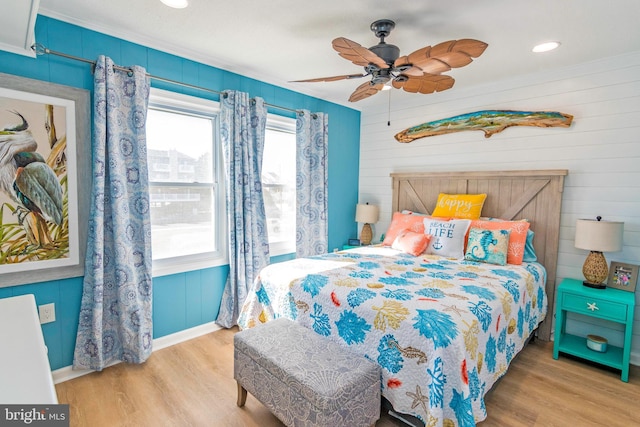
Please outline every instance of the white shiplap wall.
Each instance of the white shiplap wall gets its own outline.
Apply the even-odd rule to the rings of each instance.
[[[382,234],[390,222],[391,181],[390,172],[412,171],[548,169],[568,169],[562,204],[558,267],[558,281],[565,277],[582,278],[581,267],[588,252],[574,248],[575,221],[580,218],[593,218],[599,215],[608,220],[625,221],[623,252],[604,254],[608,259],[640,265],[640,51],[547,73],[541,73],[471,88],[457,88],[431,95],[407,94],[394,90],[390,99],[390,115],[386,100],[387,92],[375,96],[385,98],[385,102],[363,107],[361,133],[359,201],[377,204],[381,207],[380,221],[376,225],[376,238]],[[571,128],[511,127],[487,139],[481,131],[471,131],[419,139],[407,144],[397,143],[392,136],[403,129],[429,121],[486,109],[539,110],[564,112],[575,116]],[[612,344],[620,344],[622,340],[620,329],[616,324],[590,325],[573,321],[567,327],[578,333],[598,333],[608,338]],[[632,363],[640,365],[640,283],[637,290],[632,358]],[[392,126],[386,126],[389,115]]]

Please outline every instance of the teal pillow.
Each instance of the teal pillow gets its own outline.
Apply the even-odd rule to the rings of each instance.
[[[510,230],[501,229],[491,230],[476,228],[470,228],[466,252],[464,258],[468,260],[499,265],[505,265],[507,262],[507,254]]]
[[[537,262],[537,256],[533,244],[534,232],[529,229],[527,234],[523,259],[523,262]]]

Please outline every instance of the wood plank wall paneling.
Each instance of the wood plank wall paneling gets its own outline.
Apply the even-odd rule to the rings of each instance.
[[[602,215],[605,219],[625,221],[624,247],[621,252],[604,254],[608,260],[640,264],[640,145],[638,138],[640,130],[640,51],[547,73],[530,74],[527,78],[516,78],[495,84],[463,88],[460,83],[449,91],[428,95],[407,94],[396,90],[391,95],[391,126],[387,126],[388,101],[365,106],[362,112],[361,137],[360,170],[359,186],[360,198],[378,204],[381,209],[380,220],[376,225],[376,236],[383,234],[391,219],[391,172],[538,169],[568,169],[562,200],[557,280],[567,277],[582,278],[581,267],[588,252],[574,248],[575,223],[577,219]],[[472,131],[419,139],[407,144],[397,143],[392,136],[405,128],[429,121],[485,109],[544,110],[572,114],[575,120],[570,128],[544,128],[512,127],[487,139],[482,132]],[[582,334],[597,333],[606,337],[613,343],[621,341],[621,332],[613,326],[578,322],[574,320],[567,326]],[[632,349],[632,363],[640,365],[640,292],[638,290]],[[544,243],[545,236],[536,236],[536,244]],[[504,191],[519,191],[513,187]],[[540,205],[534,209],[549,209]]]

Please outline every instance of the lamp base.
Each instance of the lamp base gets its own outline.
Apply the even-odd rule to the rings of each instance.
[[[372,232],[372,230],[370,224],[366,223],[365,223],[362,228],[360,238],[362,245],[368,245],[370,244],[373,237]]]
[[[587,287],[598,289],[606,289],[606,284],[602,283],[597,283],[599,284],[589,282],[585,280],[584,282],[583,280],[583,285]]]
[[[586,280],[583,282],[586,286],[595,287],[593,288],[607,287],[602,283],[608,278],[608,266],[605,258],[602,252],[596,251],[591,251],[584,263],[582,271]],[[588,282],[591,285],[587,285]]]

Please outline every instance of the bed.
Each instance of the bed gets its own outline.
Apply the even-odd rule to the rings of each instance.
[[[263,269],[249,293],[238,320],[239,327],[246,328],[280,317],[287,317],[379,363],[383,367],[382,394],[397,413],[411,415],[426,425],[474,425],[487,417],[483,397],[506,372],[510,363],[534,333],[542,340],[549,340],[552,316],[546,316],[553,306],[561,199],[565,170],[530,171],[392,173],[392,212],[430,215],[440,193],[459,194],[487,194],[481,216],[513,221],[526,220],[535,234],[533,241],[537,262],[501,265],[429,254],[411,255],[402,250],[380,245],[359,248],[274,264]]]

